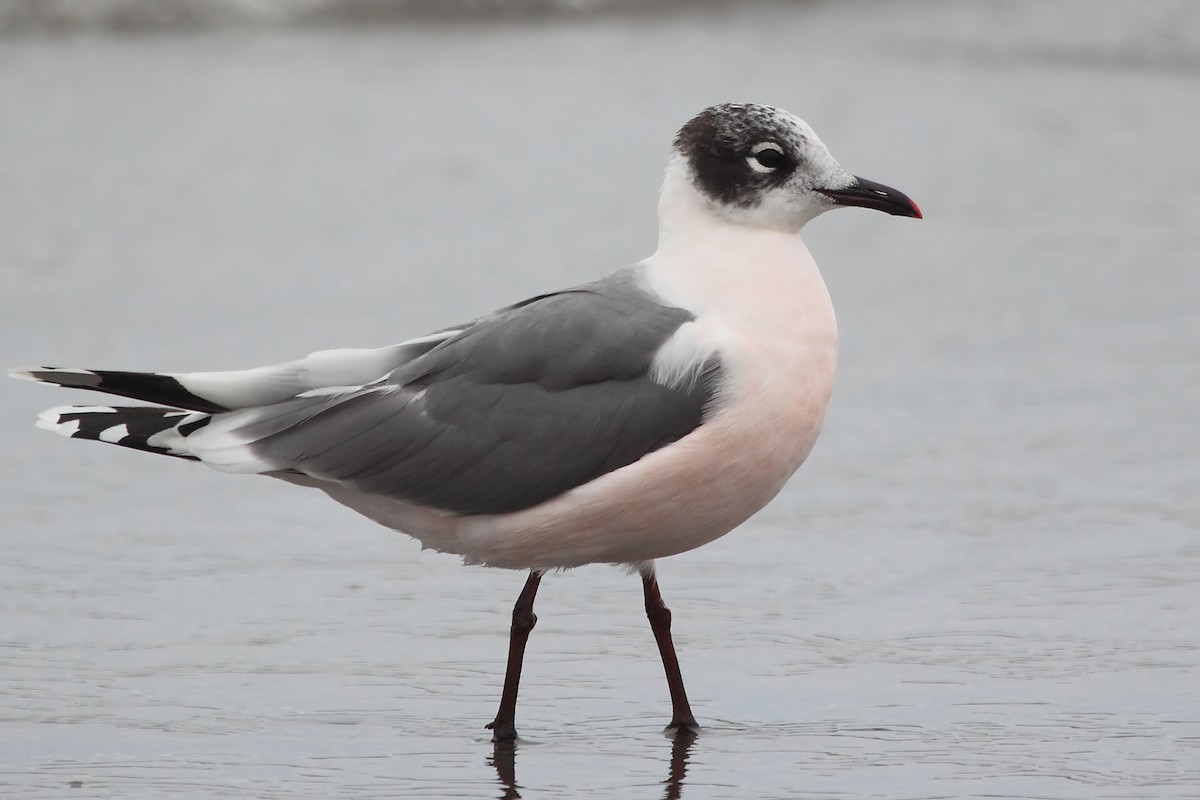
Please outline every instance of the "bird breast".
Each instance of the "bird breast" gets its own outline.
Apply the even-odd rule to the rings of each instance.
[[[695,320],[684,335],[697,339],[678,351],[702,353],[715,349],[722,363],[722,380],[703,425],[677,442],[535,507],[510,514],[460,519],[451,539],[432,546],[460,553],[470,562],[517,568],[571,567],[594,562],[638,563],[683,552],[705,544],[737,527],[771,500],[808,455],[820,431],[832,389],[836,356],[836,323],[826,287],[806,247],[797,236],[759,231],[742,238],[736,230],[724,239],[708,240],[708,247],[656,254],[642,266],[646,285],[665,301],[693,312]]]

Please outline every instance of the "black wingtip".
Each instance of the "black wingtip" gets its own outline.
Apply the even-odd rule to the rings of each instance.
[[[90,370],[57,368],[51,367],[38,366],[9,369],[9,376],[14,378],[47,383],[61,386],[94,389],[100,387],[101,379],[98,374]]]
[[[227,411],[226,407],[191,393],[175,377],[156,373],[45,367],[26,367],[8,370],[11,377],[56,385],[69,388],[77,388],[105,393],[175,408],[212,413]]]

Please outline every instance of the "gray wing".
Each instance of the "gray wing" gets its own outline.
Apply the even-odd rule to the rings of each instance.
[[[457,514],[502,514],[530,507],[632,462],[688,434],[701,424],[719,378],[719,364],[710,359],[695,380],[668,387],[651,379],[651,365],[658,350],[692,314],[663,304],[639,289],[629,271],[588,286],[527,301],[483,320],[398,369],[383,383],[337,398],[299,398],[264,410],[272,413],[237,426],[236,434],[260,464],[274,470],[293,470],[369,493],[397,497]]]

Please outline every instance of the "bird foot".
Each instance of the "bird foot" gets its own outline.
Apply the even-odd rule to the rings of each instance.
[[[484,726],[486,728],[493,731],[492,742],[511,741],[517,740],[517,732],[515,728],[515,721],[511,720],[502,721],[498,719]]]
[[[679,736],[694,736],[698,735],[701,729],[699,725],[694,718],[688,718],[686,719],[673,719],[664,730],[665,734],[672,737]]]

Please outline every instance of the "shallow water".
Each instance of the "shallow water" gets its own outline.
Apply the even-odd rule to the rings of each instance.
[[[840,3],[745,6],[699,14],[488,24],[98,38],[7,38],[0,48],[0,249],[0,363],[159,369],[214,369],[280,361],[321,347],[386,344],[633,261],[654,248],[653,204],[667,140],[683,118],[712,101],[755,98],[805,115],[850,170],[908,191],[927,213],[921,224],[852,210],[824,216],[805,231],[838,306],[842,337],[839,385],[825,432],[811,460],[775,503],[730,537],[658,565],[701,737],[675,744],[660,733],[670,709],[636,579],[600,566],[546,578],[527,660],[516,750],[494,752],[484,729],[499,695],[509,611],[524,576],[461,566],[300,489],[47,436],[29,425],[37,410],[84,396],[8,381],[0,411],[0,608],[0,796],[23,797],[809,798],[1191,798],[1200,794],[1200,499],[1200,332],[1195,130],[1200,121],[1200,14],[1188,3]]]

